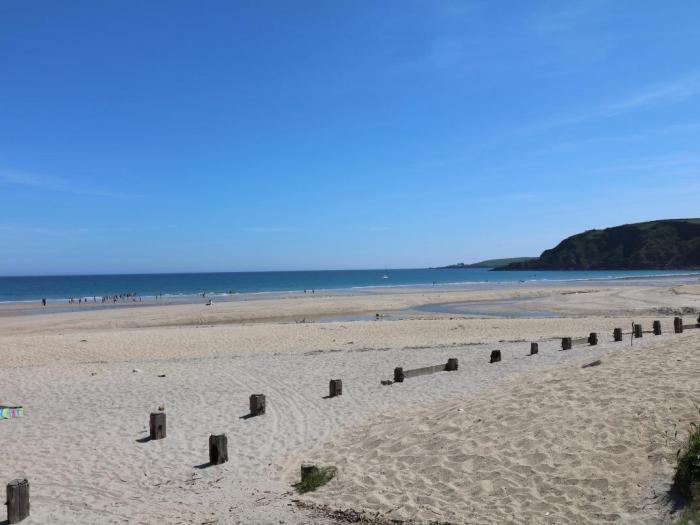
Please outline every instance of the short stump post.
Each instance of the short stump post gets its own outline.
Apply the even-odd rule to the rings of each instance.
[[[662,334],[661,324],[659,320],[655,320],[653,323],[653,334],[657,336]]]
[[[334,397],[342,395],[342,379],[332,379],[329,383],[329,397]]]
[[[457,371],[458,369],[458,359],[456,358],[448,358],[448,360],[445,369],[447,371]]]
[[[633,328],[634,337],[637,338],[642,338],[643,336],[642,325],[640,324],[634,324],[634,330]]]
[[[498,362],[501,361],[501,351],[499,350],[492,350],[490,356],[490,363]]]
[[[301,481],[302,483],[306,481],[311,477],[318,474],[319,470],[317,466],[313,464],[308,464],[306,463],[301,465]]]
[[[530,355],[533,355],[538,354],[538,349],[539,351],[538,345],[539,344],[535,342],[531,342],[530,349]]]
[[[401,367],[396,367],[394,370],[394,382],[403,382],[405,377],[404,375],[403,368]]]
[[[162,439],[166,437],[166,416],[165,412],[154,412],[150,414],[150,440],[157,440]]]
[[[6,486],[7,506],[7,523],[12,524],[19,523],[29,516],[30,509],[29,496],[29,483],[27,479],[14,479]]]
[[[209,440],[209,456],[210,464],[217,465],[224,463],[228,461],[227,440],[227,436],[224,434],[219,434],[217,435],[210,435]]]
[[[598,344],[598,338],[597,333],[593,332],[592,331],[589,335],[588,340],[589,345],[594,346]]]
[[[265,414],[266,408],[266,402],[265,395],[261,394],[254,394],[249,397],[250,415],[252,416],[256,416]]]
[[[564,350],[570,350],[572,347],[572,338],[570,337],[563,337],[561,343],[561,349]]]
[[[674,332],[677,333],[683,333],[684,326],[683,325],[683,319],[680,317],[675,317],[674,320]]]
[[[615,342],[619,342],[622,341],[623,334],[621,328],[614,328],[613,334],[614,340]]]

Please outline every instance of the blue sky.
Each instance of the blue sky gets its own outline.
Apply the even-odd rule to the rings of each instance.
[[[289,2],[195,1],[71,2],[10,0],[0,3],[0,275],[38,274],[420,267],[506,256],[535,255],[567,236],[587,229],[661,218],[700,216],[700,31],[700,1],[475,2],[354,0]]]

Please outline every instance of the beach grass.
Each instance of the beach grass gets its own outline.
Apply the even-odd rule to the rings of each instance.
[[[677,523],[677,525],[700,525],[700,510],[696,509],[686,509],[683,513],[680,519]]]
[[[700,423],[691,423],[689,434],[687,440],[678,451],[677,455],[678,461],[676,470],[673,481],[673,487],[676,491],[690,502],[689,508],[685,510],[679,522],[680,525],[693,523],[700,524]]]
[[[336,466],[323,466],[318,468],[318,470],[299,483],[294,484],[294,488],[300,493],[304,493],[316,490],[318,488],[326,484],[335,477],[337,470]]]

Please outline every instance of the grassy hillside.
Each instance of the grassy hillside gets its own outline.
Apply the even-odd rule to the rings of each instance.
[[[492,259],[470,264],[460,263],[443,267],[442,268],[450,269],[471,268],[500,268],[516,262],[523,262],[535,259],[534,257],[516,257],[514,258]]]
[[[700,219],[677,219],[656,221],[625,225],[599,230],[590,230],[567,238],[554,248],[544,251],[539,258],[528,261],[511,263],[500,270],[517,270],[532,269],[555,270],[640,269],[700,269]]]

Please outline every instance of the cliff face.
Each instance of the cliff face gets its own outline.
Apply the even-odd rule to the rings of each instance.
[[[539,258],[529,261],[514,263],[500,269],[505,270],[592,270],[625,269],[700,269],[700,219],[680,219],[655,221],[620,226],[599,230],[591,230],[567,238],[554,248],[544,251]]]

